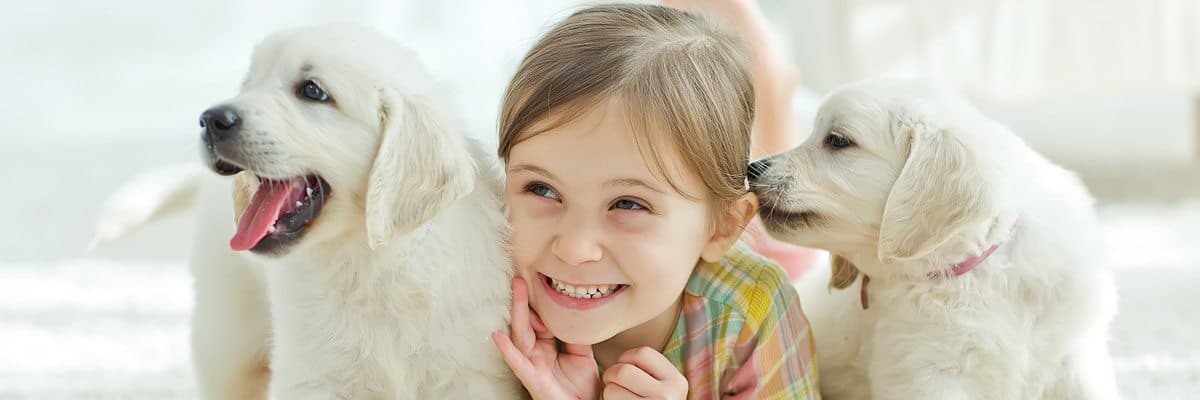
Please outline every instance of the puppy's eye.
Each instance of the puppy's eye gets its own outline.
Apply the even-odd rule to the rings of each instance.
[[[833,149],[843,149],[854,145],[853,141],[846,137],[840,134],[832,132],[825,137],[825,145]]]
[[[297,94],[302,97],[317,102],[327,102],[331,99],[329,95],[312,80],[308,80],[301,84]]]

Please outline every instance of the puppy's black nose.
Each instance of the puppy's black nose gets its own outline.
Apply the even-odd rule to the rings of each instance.
[[[752,183],[757,181],[770,167],[771,161],[770,159],[763,159],[750,163],[747,170],[747,180]]]
[[[205,128],[205,137],[210,143],[225,140],[234,135],[240,126],[240,118],[233,108],[226,106],[217,106],[204,111],[200,117],[200,123],[201,127]]]

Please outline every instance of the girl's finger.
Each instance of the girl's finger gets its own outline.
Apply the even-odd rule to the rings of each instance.
[[[663,383],[651,376],[640,368],[632,364],[624,363],[616,363],[605,370],[601,380],[607,385],[618,385],[623,388],[636,395],[643,397],[649,397],[662,391]]]
[[[535,383],[536,371],[530,360],[519,350],[515,346],[508,336],[499,331],[494,331],[491,335],[492,340],[501,353],[502,357],[506,363],[518,378],[527,387]]]
[[[643,397],[637,395],[616,383],[606,383],[602,392],[602,399],[609,400],[643,399]]]
[[[663,355],[654,349],[647,347],[641,347],[626,351],[618,357],[617,363],[625,363],[633,365],[647,373],[656,380],[661,381],[669,381],[682,376],[678,369]]]
[[[528,356],[532,350],[535,342],[535,335],[530,324],[530,310],[528,304],[528,294],[524,280],[518,277],[513,280],[512,287],[512,305],[510,317],[510,328],[512,337],[511,342],[523,355]]]
[[[531,327],[537,339],[554,339],[554,336],[545,325],[536,311],[529,307],[528,311],[530,318]]]

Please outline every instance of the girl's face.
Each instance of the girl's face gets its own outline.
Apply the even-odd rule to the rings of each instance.
[[[536,135],[515,145],[509,152],[506,189],[512,230],[511,249],[517,273],[528,282],[530,303],[550,330],[561,340],[575,344],[597,344],[672,310],[701,254],[719,254],[721,245],[714,237],[707,199],[694,200],[679,193],[644,159],[620,103],[604,102],[570,123]],[[665,157],[681,190],[694,196],[707,192],[703,183],[675,156]]]

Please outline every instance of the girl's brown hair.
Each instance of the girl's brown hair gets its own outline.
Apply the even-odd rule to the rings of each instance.
[[[694,200],[709,196],[681,191],[677,178],[667,166],[664,151],[675,152],[688,168],[697,174],[711,194],[714,210],[719,210],[746,194],[745,180],[754,110],[754,90],[746,56],[737,41],[700,16],[675,9],[649,5],[616,4],[590,7],[573,13],[540,38],[525,57],[508,87],[501,109],[499,155],[506,163],[513,146],[526,139],[569,122],[601,102],[617,98],[627,109],[639,146],[676,191]]]

